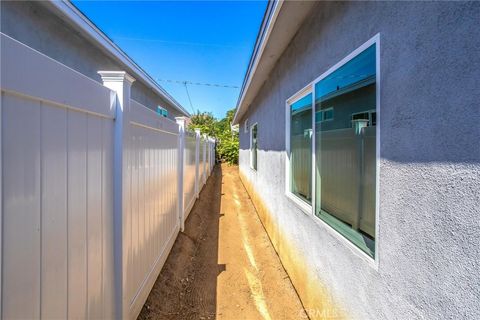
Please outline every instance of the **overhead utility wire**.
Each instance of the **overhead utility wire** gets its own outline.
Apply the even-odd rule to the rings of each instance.
[[[216,87],[225,88],[229,88],[238,89],[239,87],[237,86],[220,84],[202,83],[198,82],[194,82],[182,80],[178,80],[162,79],[156,79],[159,81],[173,83],[177,83],[185,85],[187,84],[192,85],[198,85]]]
[[[195,114],[195,110],[194,110],[190,96],[187,85],[187,82],[185,82],[183,83],[186,91],[187,95],[190,105],[190,106],[192,110],[193,114]]]
[[[173,83],[176,83],[184,85],[189,102],[191,108],[193,112],[193,114],[195,114],[195,110],[193,106],[187,85],[195,85],[206,86],[224,88],[229,88],[236,89],[240,88],[237,86],[218,84],[205,83],[193,82],[184,80],[182,81],[178,80],[162,79],[155,79],[158,81]]]

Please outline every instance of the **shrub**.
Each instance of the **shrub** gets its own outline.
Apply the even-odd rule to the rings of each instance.
[[[217,121],[211,113],[205,112],[199,112],[191,117],[191,121],[188,127],[191,130],[198,128],[203,132],[216,139],[216,156],[218,160],[231,164],[238,164],[239,144],[238,132],[232,130],[231,125],[235,113],[235,109],[227,111],[225,118]]]

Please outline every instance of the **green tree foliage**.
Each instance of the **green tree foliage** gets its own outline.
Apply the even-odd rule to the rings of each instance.
[[[215,138],[217,142],[216,149],[217,159],[223,162],[226,162],[230,164],[238,164],[239,144],[238,132],[232,130],[231,125],[235,113],[235,109],[227,111],[226,115],[223,119],[217,120],[210,112],[198,112],[191,117],[191,121],[187,129],[192,130],[199,128],[201,132]]]
[[[216,126],[217,120],[212,113],[208,112],[203,112],[197,111],[197,113],[192,116],[188,128],[189,130],[194,131],[194,129],[200,129],[202,134],[206,134],[212,137],[216,137]]]
[[[217,138],[218,142],[217,147],[217,152],[221,160],[226,162],[230,164],[238,164],[239,146],[239,139],[237,131],[232,130],[231,124],[235,113],[235,109],[227,111],[226,117],[221,120],[217,122]]]

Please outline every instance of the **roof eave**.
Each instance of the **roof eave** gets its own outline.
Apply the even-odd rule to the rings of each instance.
[[[245,94],[249,86],[264,50],[267,42],[283,3],[283,0],[273,0],[268,3],[266,10],[256,41],[249,63],[242,86],[237,104],[236,111],[232,123],[233,125],[237,125],[240,117],[241,107],[245,97]]]
[[[79,10],[69,1],[63,0],[61,1],[50,1],[49,4],[60,14],[80,31],[122,64],[127,67],[134,77],[144,83],[149,87],[157,94],[164,99],[175,109],[184,115],[190,117],[190,113],[187,111],[169,94],[149,75],[114,43]]]
[[[236,112],[232,124],[238,124],[263,84],[267,80],[268,76],[279,58],[287,47],[310,10],[316,3],[309,1],[295,2],[285,2],[282,0],[277,0],[269,3],[254,49],[245,77],[237,105]]]

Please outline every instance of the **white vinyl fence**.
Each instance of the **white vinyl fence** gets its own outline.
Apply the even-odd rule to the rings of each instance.
[[[134,79],[122,71],[100,72],[104,86],[13,39],[1,34],[2,52],[1,58],[0,161],[2,179],[0,204],[2,209],[1,241],[0,314],[3,319],[75,318],[104,319],[122,318],[133,319],[137,317],[200,190],[214,165],[215,140],[207,137],[201,140],[200,132],[184,132],[184,119],[179,119],[178,124],[159,115],[130,98],[130,87]]]
[[[184,161],[184,210],[185,212],[184,219],[186,219],[198,195],[197,191],[198,187],[196,184],[197,178],[197,145],[197,135],[194,133],[186,131],[185,134]]]
[[[159,269],[163,264],[176,237],[179,228],[178,211],[178,194],[177,189],[179,164],[178,157],[179,132],[177,124],[163,117],[159,117],[156,113],[133,100],[130,100],[129,126],[124,161],[126,161],[127,171],[124,176],[124,230],[124,254],[126,259],[127,281],[127,296],[132,316],[138,314],[158,274]]]
[[[354,128],[325,131],[315,137],[322,147],[322,151],[318,162],[321,166],[322,178],[321,195],[321,209],[333,213],[339,218],[369,235],[374,236],[375,226],[375,154],[375,147],[376,127],[363,127],[361,135],[356,134]],[[338,164],[343,164],[340,170]]]

